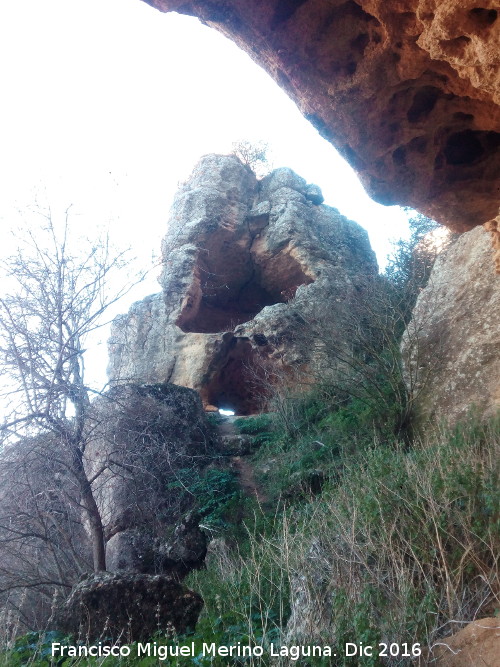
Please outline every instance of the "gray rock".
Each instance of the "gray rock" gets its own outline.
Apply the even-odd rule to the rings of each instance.
[[[312,184],[308,185],[305,193],[306,199],[310,201],[315,205],[319,205],[324,202],[324,198],[321,189],[316,185]]]
[[[159,548],[159,553],[163,560],[163,570],[172,571],[178,578],[182,578],[188,574],[191,570],[201,568],[204,564],[207,548],[208,540],[205,533],[200,529],[199,524],[201,517],[195,512],[189,512],[177,525],[174,530],[173,534],[168,543]]]
[[[174,629],[179,635],[195,627],[203,602],[200,596],[173,579],[165,576],[140,574],[103,572],[94,574],[84,579],[74,587],[70,595],[58,612],[54,624],[57,629],[69,633],[87,642],[109,639],[123,644],[138,641],[150,640],[158,631],[170,631]]]
[[[275,170],[263,178],[260,184],[261,199],[268,199],[278,190],[285,187],[304,195],[307,189],[306,180],[299,176],[291,169],[287,167],[283,167]]]
[[[124,570],[151,574],[185,570],[185,563],[180,567],[166,558],[161,546],[193,501],[190,495],[170,485],[177,480],[176,471],[182,468],[196,468],[204,465],[215,450],[215,443],[198,395],[190,389],[169,384],[158,385],[119,385],[94,403],[95,421],[92,440],[86,452],[87,473],[91,478],[105,466],[95,485],[95,495],[107,537],[107,568],[112,571]]]
[[[295,332],[301,315],[310,315],[319,308],[340,314],[359,281],[376,274],[377,264],[364,229],[340,215],[336,209],[320,204],[321,191],[287,168],[277,169],[260,181],[235,156],[208,156],[202,158],[190,178],[179,190],[172,207],[168,231],[162,246],[164,269],[160,281],[164,294],[150,297],[132,307],[129,314],[115,319],[109,344],[110,356],[109,374],[112,383],[168,381],[198,390],[204,404],[230,408],[243,415],[262,411],[267,400],[265,380],[277,372],[291,378],[319,363],[312,346],[307,349],[297,343]]]
[[[402,350],[405,361],[407,386],[413,394],[415,427],[424,429],[429,424],[435,425],[441,421],[455,423],[466,416],[473,406],[477,416],[493,416],[500,407],[500,276],[495,274],[490,236],[484,229],[478,228],[464,234],[437,258],[427,286],[420,294],[413,312],[411,321],[403,337]]]
[[[254,440],[251,436],[235,434],[236,435],[227,435],[219,437],[220,449],[222,454],[228,456],[241,456],[250,454],[252,452]]]

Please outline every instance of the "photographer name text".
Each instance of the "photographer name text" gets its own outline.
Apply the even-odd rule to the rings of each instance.
[[[238,643],[230,645],[219,645],[207,642],[184,644],[160,644],[156,642],[138,643],[131,645],[98,643],[94,645],[66,645],[54,642],[52,646],[52,657],[127,657],[131,656],[142,657],[154,657],[161,661],[174,657],[265,657],[286,657],[293,661],[306,657],[335,657],[340,656],[349,657],[370,658],[374,656],[383,657],[400,657],[415,658],[421,655],[420,644],[382,642],[374,645],[351,642],[347,642],[339,647],[327,645],[285,645],[272,643],[265,647],[255,645]]]

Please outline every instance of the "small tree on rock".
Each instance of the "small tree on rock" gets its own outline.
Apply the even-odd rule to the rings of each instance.
[[[266,175],[270,171],[270,167],[268,159],[269,145],[263,141],[253,142],[246,140],[240,140],[232,143],[232,154],[239,158],[243,164],[247,166],[259,177]]]

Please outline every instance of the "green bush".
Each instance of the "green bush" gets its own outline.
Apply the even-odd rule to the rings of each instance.
[[[271,432],[274,428],[274,415],[264,413],[259,415],[245,418],[239,418],[234,421],[235,426],[241,434],[256,435],[265,432]]]
[[[13,646],[8,650],[0,654],[0,665],[7,667],[21,667],[25,665],[34,665],[37,667],[60,667],[71,664],[69,659],[59,659],[55,661],[51,658],[52,646],[52,642],[58,642],[65,646],[70,643],[69,638],[59,632],[53,631],[46,632],[30,632],[17,638]]]
[[[244,418],[236,419],[234,423],[239,433],[252,436],[255,449],[271,445],[279,441],[281,437],[275,426],[275,416],[272,414],[265,414]]]
[[[224,418],[218,413],[212,412],[214,413],[206,413],[205,416],[208,423],[212,428],[217,428],[220,424],[224,422]]]
[[[196,499],[196,508],[202,517],[205,526],[222,528],[227,527],[231,520],[231,514],[239,503],[241,494],[236,473],[231,470],[214,467],[210,467],[201,471],[197,468],[191,469],[182,469],[176,472],[176,481],[169,484],[168,488],[181,490],[190,494]]]

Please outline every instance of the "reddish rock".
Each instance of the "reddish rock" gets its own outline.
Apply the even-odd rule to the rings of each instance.
[[[193,15],[233,40],[272,76],[325,138],[332,142],[356,170],[370,195],[380,203],[410,205],[461,233],[496,217],[500,202],[500,26],[498,2],[490,0],[410,0],[272,0],[266,3],[249,0],[144,0],[157,9]]]
[[[441,639],[433,645],[424,659],[420,662],[420,666],[429,665],[440,667],[500,667],[500,618],[485,618],[471,623],[455,634],[449,637]]]

